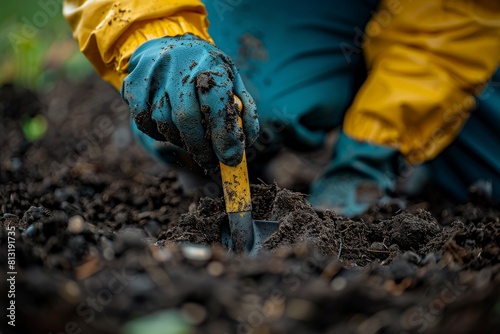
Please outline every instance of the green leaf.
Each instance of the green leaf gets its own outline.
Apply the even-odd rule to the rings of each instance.
[[[182,315],[178,310],[167,310],[133,320],[126,324],[123,331],[124,334],[163,334],[167,333],[172,334],[187,334],[191,333],[193,328],[188,324]]]
[[[43,137],[46,132],[48,125],[46,119],[41,115],[34,116],[36,117],[26,119],[23,123],[22,127],[25,138],[30,141],[35,141]]]

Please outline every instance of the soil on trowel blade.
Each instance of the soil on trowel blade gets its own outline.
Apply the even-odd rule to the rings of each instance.
[[[220,229],[227,221],[222,198],[207,198],[183,193],[175,172],[151,160],[134,142],[130,134],[128,113],[115,90],[93,78],[84,84],[60,83],[49,93],[38,96],[14,86],[0,88],[2,123],[0,161],[0,295],[0,308],[6,310],[15,299],[15,327],[9,325],[7,316],[0,323],[0,333],[155,333],[153,326],[162,333],[500,333],[500,209],[475,193],[468,204],[456,205],[428,200],[413,200],[405,210],[393,205],[375,206],[359,218],[349,219],[330,212],[317,214],[300,194],[273,184],[252,185],[253,218],[279,221],[280,227],[265,243],[256,258],[232,254],[220,244]],[[50,129],[42,139],[32,142],[25,139],[21,125],[26,119],[41,114],[47,121]],[[15,284],[11,285],[9,265],[9,231],[15,231]]]

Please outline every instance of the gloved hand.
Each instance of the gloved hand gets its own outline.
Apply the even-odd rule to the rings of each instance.
[[[350,138],[341,132],[334,149],[332,160],[322,175],[313,184],[311,188],[311,194],[307,199],[318,210],[330,209],[341,215],[350,217],[361,214],[373,204],[386,202],[391,200],[388,194],[395,189],[396,181],[396,167],[399,154],[397,150],[390,148],[357,141]]]
[[[255,102],[247,91],[235,66],[229,58],[215,46],[193,35],[188,34],[183,36],[167,37],[151,40],[140,46],[132,55],[129,65],[129,73],[122,83],[121,95],[130,107],[134,121],[140,130],[156,140],[167,141],[188,151],[199,165],[208,170],[216,170],[219,161],[234,167],[241,161],[245,146],[253,143],[258,135],[259,127]],[[238,110],[234,101],[233,93],[237,95],[243,103],[242,119],[243,129],[238,126]]]

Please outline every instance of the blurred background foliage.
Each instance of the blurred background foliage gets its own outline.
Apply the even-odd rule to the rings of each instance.
[[[0,12],[0,84],[13,83],[37,91],[47,91],[51,89],[56,81],[62,77],[72,80],[82,80],[93,71],[91,65],[79,51],[76,41],[73,40],[69,26],[62,15],[62,0],[16,0],[12,1],[2,1]]]

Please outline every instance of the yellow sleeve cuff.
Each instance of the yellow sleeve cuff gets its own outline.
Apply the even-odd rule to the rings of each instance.
[[[133,52],[143,43],[153,39],[169,36],[192,34],[213,43],[208,33],[207,13],[202,2],[198,0],[124,0],[120,1],[106,0],[64,0],[64,15],[68,21],[79,44],[81,50],[93,65],[101,77],[119,90],[122,82],[127,73],[128,63]]]

